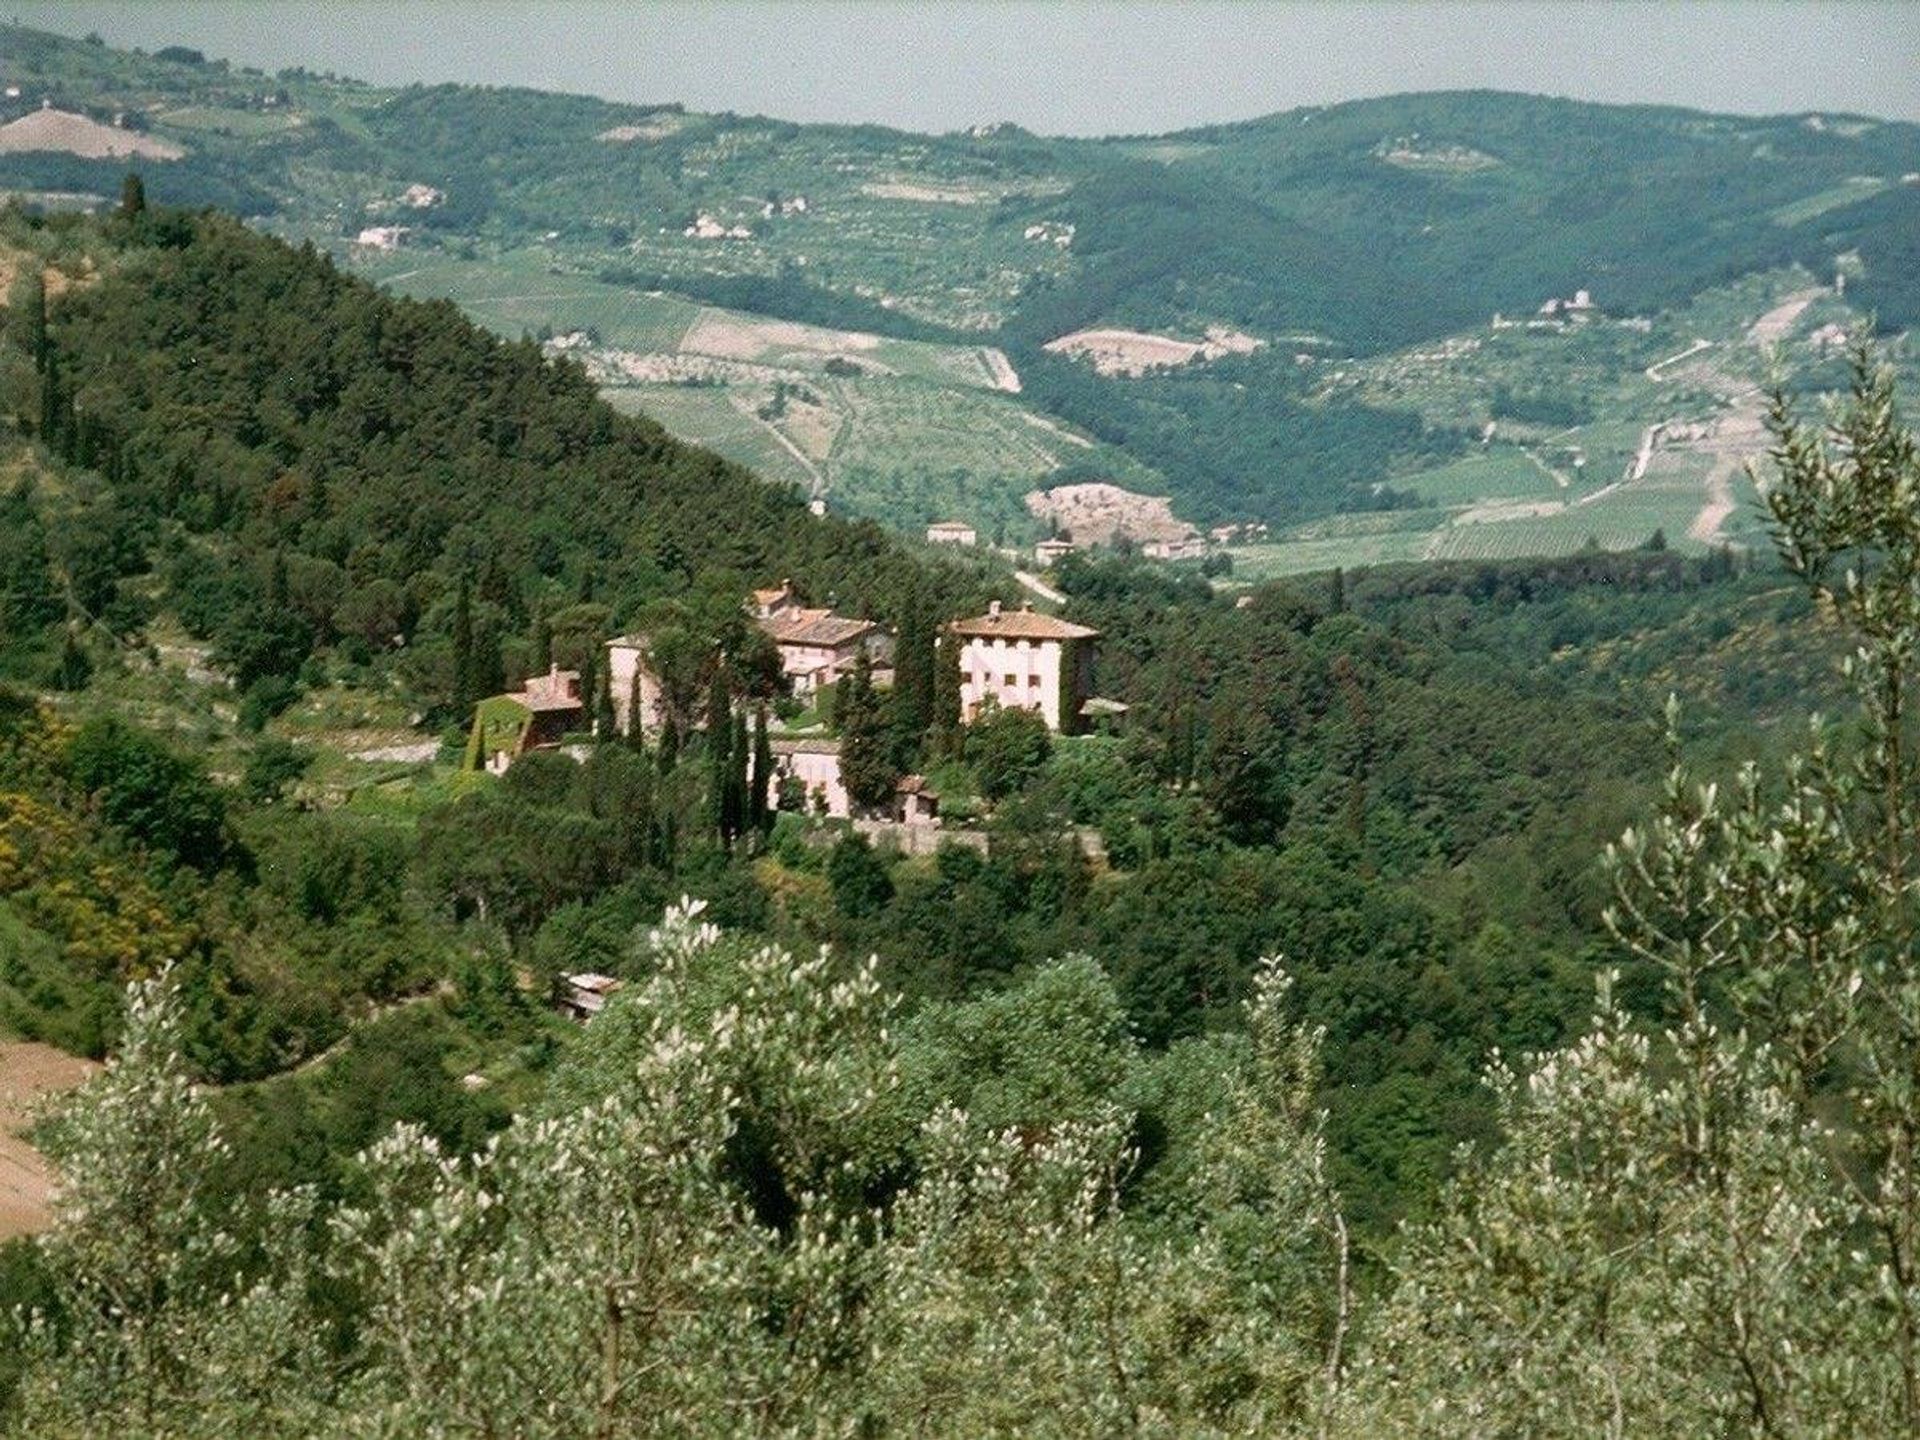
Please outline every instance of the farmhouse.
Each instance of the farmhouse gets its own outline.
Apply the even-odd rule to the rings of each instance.
[[[1036,710],[1055,733],[1081,729],[1083,704],[1090,692],[1096,630],[1033,611],[1030,606],[1008,612],[996,600],[985,615],[950,622],[947,632],[961,641],[960,659],[962,715],[971,720],[989,700],[1000,707]]]
[[[585,713],[579,672],[553,666],[546,675],[528,677],[520,691],[493,697],[477,705],[468,750],[469,765],[501,773],[519,756],[532,750],[557,748],[564,736],[582,729]]]
[[[781,656],[782,670],[796,695],[805,696],[851,672],[863,650],[873,662],[891,659],[893,638],[877,623],[838,615],[830,610],[787,606],[760,620],[761,627],[773,640]]]
[[[617,978],[594,972],[582,972],[564,977],[557,998],[557,1007],[560,1012],[581,1023],[589,1021],[601,1012],[612,995],[622,988],[623,982]]]
[[[961,521],[951,520],[933,523],[926,528],[926,539],[929,543],[957,545],[971,547],[977,545],[977,533],[974,527]]]

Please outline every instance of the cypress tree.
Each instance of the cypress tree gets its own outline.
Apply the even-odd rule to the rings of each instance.
[[[930,715],[934,751],[945,758],[957,753],[961,714],[962,689],[959,657],[960,643],[957,637],[948,634],[940,637],[937,644],[931,694]]]
[[[772,823],[771,801],[774,760],[771,748],[767,707],[762,703],[757,713],[753,747],[753,758],[749,813],[751,826],[762,835],[770,831]]]
[[[749,736],[745,713],[736,713],[732,719],[724,819],[728,843],[746,833],[752,813],[749,773],[749,761],[753,746]]]
[[[617,739],[618,731],[616,712],[613,700],[611,675],[604,658],[605,652],[603,646],[591,667],[599,678],[596,688],[597,703],[594,713],[594,721],[597,738],[603,743],[612,743]]]
[[[146,208],[143,181],[139,174],[130,171],[122,180],[119,214],[121,219],[131,221],[143,214]]]
[[[626,740],[629,748],[637,754],[644,754],[646,746],[645,719],[643,704],[643,689],[640,671],[637,666],[630,683],[628,699]]]
[[[898,645],[895,660],[896,676],[893,701],[895,722],[900,738],[900,753],[910,756],[918,751],[933,720],[937,666],[935,626],[930,605],[919,586],[915,585],[901,614]]]
[[[858,655],[852,676],[841,682],[837,709],[841,741],[840,765],[842,781],[852,802],[862,809],[876,809],[890,800],[899,772],[893,761],[886,720],[872,684],[870,657],[863,651]]]
[[[468,715],[480,697],[475,692],[475,670],[470,585],[467,576],[463,573],[459,582],[451,637],[453,654],[453,704],[457,714]]]
[[[544,607],[536,613],[533,632],[534,667],[537,673],[544,673],[552,666],[552,628]]]
[[[708,767],[708,794],[710,818],[723,844],[731,842],[729,799],[733,769],[732,745],[733,733],[730,698],[724,677],[716,670],[709,687],[706,736]]]
[[[581,712],[590,729],[597,725],[599,709],[599,672],[593,656],[590,651],[583,659],[579,668],[581,691]]]
[[[663,776],[670,773],[677,765],[680,746],[679,727],[674,717],[670,711],[664,718],[660,736],[657,757],[658,769]]]

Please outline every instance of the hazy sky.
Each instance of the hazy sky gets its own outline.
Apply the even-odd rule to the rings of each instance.
[[[797,3],[787,0],[752,3],[496,3],[341,0],[153,0],[116,4],[79,0],[0,0],[0,14],[76,35],[95,29],[115,45],[155,48],[175,42],[269,70],[299,64],[383,83],[450,80],[521,85],[804,120],[873,121],[932,131],[1005,118],[1046,133],[1150,132],[1393,91],[1482,87],[1745,112],[1845,110],[1920,121],[1920,4],[1696,0],[1657,4],[1594,0],[1583,3],[1166,4],[1058,3]]]

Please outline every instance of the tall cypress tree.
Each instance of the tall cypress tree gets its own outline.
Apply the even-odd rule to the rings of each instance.
[[[629,685],[626,740],[629,748],[638,754],[644,754],[646,747],[646,731],[643,701],[643,686],[640,670],[637,666]]]
[[[122,180],[119,214],[120,218],[131,221],[137,218],[145,212],[146,204],[143,181],[139,174],[130,171]]]
[[[770,739],[768,709],[763,703],[758,709],[753,744],[753,757],[749,809],[750,826],[763,835],[770,831],[772,823],[772,780],[774,761]]]
[[[891,799],[900,773],[894,762],[886,717],[872,684],[871,659],[863,650],[858,656],[852,675],[841,682],[837,715],[841,741],[840,766],[842,782],[851,801],[861,809],[878,809]]]
[[[917,753],[933,720],[937,667],[935,623],[931,604],[917,582],[911,589],[902,611],[895,658],[894,717],[903,757]]]
[[[749,762],[753,747],[749,736],[746,716],[743,712],[734,714],[731,724],[731,738],[725,802],[725,821],[726,837],[729,843],[746,833],[751,814]]]
[[[960,642],[956,636],[941,635],[937,643],[931,695],[930,720],[934,753],[949,758],[957,753],[961,713],[962,688],[959,656]]]
[[[724,676],[716,670],[709,687],[706,734],[708,769],[708,801],[711,821],[723,844],[731,842],[732,830],[729,803],[733,771],[733,731],[730,698]]]
[[[453,705],[458,715],[467,716],[481,697],[475,691],[474,643],[470,586],[467,576],[463,573],[459,580],[451,637],[453,656]]]
[[[597,737],[601,743],[614,743],[618,737],[617,717],[613,699],[611,674],[605,660],[606,651],[600,646],[591,667],[599,680],[595,687],[597,700],[594,712],[594,721]]]

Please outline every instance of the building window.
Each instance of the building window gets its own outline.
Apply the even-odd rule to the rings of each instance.
[[[1003,677],[1005,686],[1011,688],[1017,686],[1017,677],[1012,674],[1008,674]]]
[[[1028,684],[1029,688],[1038,688],[1041,683],[1041,678],[1037,675],[1030,675],[1028,678]]]

